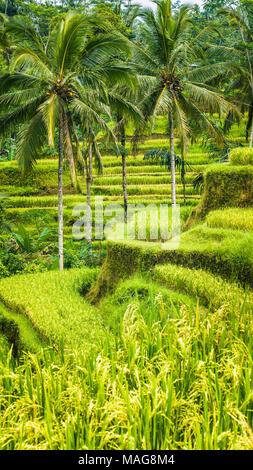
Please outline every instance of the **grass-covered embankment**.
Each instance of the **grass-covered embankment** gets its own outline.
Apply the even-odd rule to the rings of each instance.
[[[252,420],[253,397],[252,392],[252,332],[248,325],[249,315],[245,309],[239,313],[223,307],[216,311],[203,310],[196,301],[195,309],[190,308],[172,292],[163,288],[158,292],[140,279],[121,284],[115,292],[113,301],[121,308],[122,303],[129,302],[122,319],[118,324],[118,333],[115,339],[115,347],[104,346],[97,355],[74,349],[58,355],[52,349],[44,350],[43,355],[26,356],[19,366],[1,356],[1,362],[4,373],[0,374],[1,408],[5,410],[1,423],[0,450],[48,449],[73,450],[77,449],[164,450],[177,449],[212,450],[253,449]],[[107,310],[114,305],[108,297]]]
[[[210,211],[222,208],[233,207],[253,207],[253,169],[252,165],[240,166],[234,166],[226,164],[216,164],[207,169],[204,174],[204,192],[201,200],[198,206],[192,210],[192,212],[185,226],[185,231],[197,224],[201,222]]]
[[[92,302],[97,303],[107,292],[111,292],[115,287],[120,279],[128,278],[134,273],[138,271],[143,272],[151,271],[156,264],[163,264],[170,263],[181,266],[186,266],[192,269],[203,269],[213,273],[231,281],[239,282],[243,285],[253,286],[253,236],[252,232],[247,233],[236,230],[223,229],[219,228],[214,229],[203,226],[197,226],[197,227],[181,235],[180,243],[178,248],[162,249],[162,244],[153,242],[148,243],[139,241],[125,241],[114,243],[109,242],[107,246],[107,257],[97,280],[88,295],[88,299]]]
[[[77,270],[72,269],[62,273],[54,271],[36,274],[22,275],[4,279],[1,280],[0,291],[0,299],[9,309],[28,318],[37,332],[41,339],[59,346],[62,342],[67,347],[77,348],[81,347],[89,349],[95,348],[103,343],[108,333],[99,312],[85,301],[82,294],[89,288],[96,278],[98,270],[85,268]]]

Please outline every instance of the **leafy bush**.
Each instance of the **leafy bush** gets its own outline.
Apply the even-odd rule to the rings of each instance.
[[[66,241],[64,245],[64,268],[68,269],[73,268],[81,268],[86,265],[91,267],[97,264],[97,258],[98,258],[97,254],[93,252],[87,240],[84,240],[79,243],[75,243],[72,239]],[[51,256],[51,260],[50,269],[58,269],[59,261],[58,254],[54,255],[56,256]]]
[[[10,275],[9,271],[5,265],[0,261],[0,278],[4,277],[8,277]]]
[[[28,274],[44,272],[48,270],[48,266],[45,261],[41,260],[35,260],[37,261],[32,261],[26,264],[25,268],[23,270],[23,274]]]
[[[238,147],[240,148],[231,149],[229,156],[229,160],[230,164],[235,165],[252,165],[253,163],[253,148]]]
[[[6,251],[2,254],[1,259],[2,263],[7,269],[9,273],[9,275],[13,275],[15,274],[22,273],[27,264],[27,260],[20,254],[18,253],[14,253]]]
[[[32,253],[37,252],[45,248],[48,242],[48,241],[52,234],[52,230],[49,228],[44,228],[39,235],[35,238],[23,225],[19,225],[17,233],[11,231],[11,235],[17,244],[19,249],[23,252],[28,253]]]

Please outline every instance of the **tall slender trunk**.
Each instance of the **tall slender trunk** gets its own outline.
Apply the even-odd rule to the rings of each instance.
[[[128,219],[128,199],[127,190],[126,171],[126,153],[122,154],[122,171],[123,183],[122,181],[123,189],[124,207],[124,217],[126,223]]]
[[[125,150],[126,144],[126,139],[125,126],[123,122],[120,127],[120,140],[122,148],[121,154],[122,160],[122,185],[123,189],[124,207],[124,219],[126,223],[128,219],[128,201],[127,186],[127,182],[126,178],[127,174],[126,163],[126,148]],[[119,115],[118,115],[118,121],[119,123],[122,119],[123,118]]]
[[[63,151],[64,147],[63,130],[63,117],[62,112],[60,112],[59,121],[59,145],[58,178],[58,243],[59,265],[59,270],[64,270],[63,245]]]
[[[76,167],[74,155],[72,142],[69,127],[68,117],[66,112],[64,112],[64,129],[67,153],[67,157],[69,161],[71,178],[71,183],[76,192],[82,192],[78,183]]]
[[[170,144],[171,164],[171,191],[172,207],[176,207],[176,188],[175,167],[175,159],[174,138],[174,129],[172,112],[170,110],[169,115],[169,124],[170,140]]]
[[[253,120],[252,118],[251,130],[250,134],[249,147],[252,147],[253,145]]]
[[[87,202],[87,230],[86,237],[90,245],[89,252],[90,256],[92,253],[92,228],[91,207],[91,189],[93,174],[93,167],[92,162],[93,164],[92,153],[92,143],[93,145],[92,134],[91,129],[89,130],[88,149],[88,154],[85,160],[86,170],[86,181],[87,199],[86,204]]]
[[[186,191],[185,174],[185,160],[183,155],[182,157],[183,165],[183,169],[180,170],[183,172],[182,176],[183,190],[184,206],[186,205]]]
[[[127,222],[128,218],[128,201],[127,186],[127,182],[126,178],[127,174],[126,165],[126,152],[125,148],[126,142],[125,130],[125,126],[126,125],[122,124],[121,135],[121,144],[123,148],[122,149],[122,184],[123,188],[124,206],[124,214],[125,222]]]
[[[186,189],[185,180],[185,176],[183,176],[183,194],[184,202],[184,206],[186,206]]]

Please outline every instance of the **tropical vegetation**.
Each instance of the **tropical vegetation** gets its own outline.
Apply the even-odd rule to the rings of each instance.
[[[0,450],[158,450],[253,450],[253,349],[252,336],[253,291],[253,58],[252,54],[253,2],[249,0],[204,0],[201,7],[181,1],[155,0],[149,8],[129,0],[71,0],[41,2],[37,0],[0,0]]]

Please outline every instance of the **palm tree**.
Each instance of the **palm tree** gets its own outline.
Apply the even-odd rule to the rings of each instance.
[[[243,113],[246,109],[248,116],[246,127],[246,139],[249,140],[249,146],[253,147],[253,63],[252,46],[253,42],[252,25],[252,5],[247,4],[245,5],[241,4],[235,9],[224,9],[219,12],[219,14],[225,15],[230,19],[232,23],[237,25],[243,46],[243,49],[240,44],[234,47],[234,54],[236,62],[238,66],[237,72],[227,88],[227,92],[233,92],[233,98]],[[225,123],[225,129],[227,132],[233,123],[233,117],[230,113]]]
[[[117,123],[116,128],[120,145],[118,147],[121,155],[122,163],[122,184],[124,204],[124,216],[125,222],[127,222],[128,216],[127,172],[127,158],[128,152],[126,148],[126,123],[130,121],[139,126],[142,120],[142,115],[140,110],[136,103],[136,99],[138,96],[138,81],[132,64],[131,72],[135,78],[134,83],[130,84],[130,86],[115,90],[110,95],[110,101],[112,108],[116,113],[116,119]],[[133,40],[135,35],[134,30],[134,25],[136,20],[139,16],[141,11],[141,6],[137,3],[132,4],[131,0],[126,1],[122,0],[118,0],[114,5],[113,10],[121,19],[125,25],[128,32],[128,39]]]
[[[138,89],[138,82],[136,78],[130,85],[123,87],[116,87],[109,92],[109,96],[110,106],[116,115],[116,125],[113,131],[116,133],[118,141],[118,149],[117,153],[120,153],[122,161],[122,183],[124,206],[124,218],[127,223],[128,217],[128,205],[127,182],[126,175],[127,177],[127,158],[128,152],[126,148],[126,123],[133,122],[137,126],[142,122],[143,118],[142,114],[136,103],[136,92]],[[135,77],[134,72],[131,68],[133,80]]]
[[[189,38],[188,31],[193,21],[188,15],[189,7],[183,5],[175,18],[173,17],[171,4],[171,0],[153,0],[157,7],[156,13],[151,9],[145,9],[142,15],[145,22],[143,30],[145,49],[138,49],[136,61],[139,71],[142,76],[142,84],[140,88],[143,92],[142,107],[146,122],[151,115],[154,121],[157,114],[164,114],[168,116],[171,163],[171,188],[172,206],[176,206],[175,167],[175,127],[181,136],[182,154],[184,158],[190,129],[190,120],[194,121],[200,131],[206,128],[209,133],[220,141],[224,140],[222,134],[205,112],[212,113],[216,112],[222,114],[235,106],[226,101],[224,97],[214,88],[205,83],[229,67],[226,63],[203,64],[204,53],[201,49],[201,35],[210,33],[211,27],[207,27],[193,38]]]
[[[63,163],[64,153],[69,157],[73,169],[75,164],[72,159],[73,155],[71,138],[72,124],[75,120],[82,123],[88,120],[106,128],[106,124],[97,111],[99,101],[104,89],[104,85],[109,76],[112,83],[117,83],[125,71],[110,62],[112,55],[123,51],[129,53],[130,47],[125,38],[119,34],[105,32],[97,20],[90,16],[70,12],[65,18],[61,20],[49,37],[46,49],[31,23],[26,18],[17,18],[10,21],[6,27],[6,32],[14,36],[17,47],[12,59],[11,72],[0,76],[0,100],[2,112],[0,119],[0,134],[5,135],[22,125],[18,133],[17,150],[17,157],[21,166],[24,171],[30,169],[35,163],[38,151],[47,139],[50,145],[54,148],[56,133],[59,137],[58,152],[58,231],[59,269],[63,270]],[[99,66],[102,56],[107,58],[108,66],[102,70]],[[100,32],[95,35],[91,34],[94,27]]]
[[[9,43],[9,39],[5,29],[5,25],[8,21],[8,17],[5,15],[1,13],[0,14],[0,53],[2,53],[6,61],[7,65],[9,65],[9,58],[8,49],[10,45]]]

